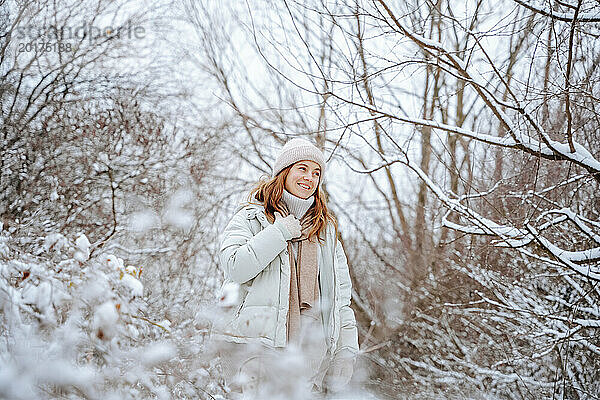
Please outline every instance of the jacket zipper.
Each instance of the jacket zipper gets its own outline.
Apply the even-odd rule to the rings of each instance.
[[[238,307],[236,311],[235,317],[236,316],[237,318],[241,312],[241,310],[243,306],[244,305],[247,298],[247,293],[244,298]]]
[[[333,354],[335,350],[333,347],[335,341],[336,319],[336,313],[337,315],[336,309],[338,300],[337,299],[337,292],[336,269],[336,252],[337,240],[333,246],[333,261],[332,266],[333,290],[332,313],[332,318],[333,324],[332,335],[330,338],[331,353]]]

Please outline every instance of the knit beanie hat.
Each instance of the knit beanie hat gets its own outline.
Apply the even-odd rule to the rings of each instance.
[[[274,164],[272,176],[275,176],[285,168],[299,161],[308,160],[316,162],[321,167],[321,179],[323,178],[325,171],[325,158],[321,150],[320,150],[310,142],[307,140],[299,138],[294,138],[287,142],[283,147],[279,153]]]

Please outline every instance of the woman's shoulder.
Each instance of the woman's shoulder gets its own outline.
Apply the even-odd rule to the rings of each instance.
[[[258,212],[264,211],[264,207],[262,203],[245,201],[239,203],[234,212],[233,218],[243,218],[252,219]]]
[[[262,207],[252,204],[244,203],[246,204],[239,204],[236,208],[233,215],[230,218],[224,231],[230,233],[239,232],[245,232],[252,231],[252,232],[256,229],[252,221],[257,215],[261,211]]]

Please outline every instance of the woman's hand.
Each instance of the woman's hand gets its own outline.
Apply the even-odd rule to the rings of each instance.
[[[345,388],[351,379],[354,371],[355,356],[349,350],[343,350],[335,356],[328,370],[324,380],[324,385],[328,391],[337,392]]]
[[[291,240],[291,239],[300,237],[302,234],[301,229],[301,225],[299,221],[295,216],[291,214],[283,218],[279,212],[275,212],[275,220],[274,224],[278,224],[279,226],[285,228],[282,231],[286,240]],[[287,236],[286,233],[290,233]],[[287,232],[283,232],[286,230]]]

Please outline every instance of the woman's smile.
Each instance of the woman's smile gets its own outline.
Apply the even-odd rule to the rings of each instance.
[[[310,190],[311,188],[312,187],[308,184],[301,182],[297,184],[302,188],[306,190]]]

